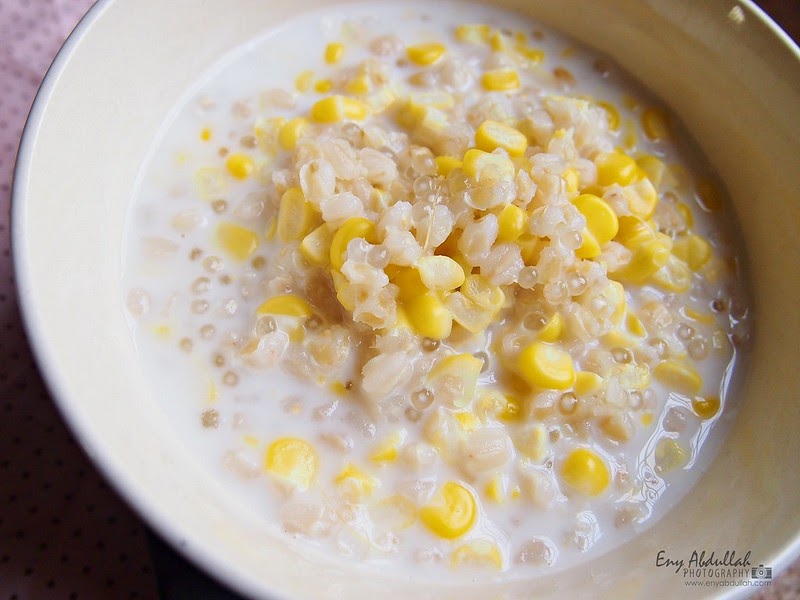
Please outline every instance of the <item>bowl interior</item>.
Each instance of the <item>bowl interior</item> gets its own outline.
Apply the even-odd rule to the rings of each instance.
[[[81,443],[135,508],[173,542],[212,573],[246,594],[286,598],[367,598],[391,585],[397,596],[483,598],[491,590],[467,584],[443,590],[423,589],[388,572],[356,577],[357,566],[342,567],[274,535],[205,474],[181,444],[143,381],[123,312],[120,269],[124,219],[139,166],[157,129],[182,92],[219,56],[292,15],[334,2],[324,0],[197,2],[193,0],[117,0],[98,3],[59,56],[35,105],[22,147],[14,193],[14,242],[23,312],[43,370],[58,403]],[[795,157],[800,153],[800,61],[797,54],[748,2],[710,1],[570,0],[493,0],[496,4],[516,8],[607,53],[651,89],[678,113],[728,186],[750,259],[757,331],[747,377],[741,384],[741,413],[713,465],[678,507],[636,540],[581,567],[537,580],[536,594],[640,596],[657,589],[660,594],[686,594],[682,576],[654,565],[660,549],[674,556],[689,556],[693,550],[751,552],[753,563],[782,568],[800,551],[800,486],[791,466],[800,452],[800,405],[795,399],[800,386],[800,315],[795,307],[800,279],[800,206],[794,197],[800,181]],[[507,598],[532,596],[530,581],[490,589]]]

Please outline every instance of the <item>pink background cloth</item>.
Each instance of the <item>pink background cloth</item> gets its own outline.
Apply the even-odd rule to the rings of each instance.
[[[16,152],[26,117],[41,79],[66,36],[92,4],[91,0],[0,0],[0,600],[129,598],[146,599],[157,598],[155,578],[142,523],[110,489],[83,454],[63,424],[39,376],[20,321],[16,299],[9,238],[11,184]],[[800,581],[797,566],[761,594],[760,598],[800,598]]]

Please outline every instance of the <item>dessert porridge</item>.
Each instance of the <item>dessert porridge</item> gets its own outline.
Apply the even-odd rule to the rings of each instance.
[[[516,576],[562,568],[609,549],[645,528],[682,497],[712,457],[733,410],[727,387],[748,335],[742,264],[724,191],[673,116],[608,60],[518,15],[461,3],[431,10],[407,5],[307,15],[241,48],[218,64],[176,107],[143,166],[128,224],[124,286],[133,334],[151,387],[196,457],[259,518],[331,555],[409,566],[432,576],[462,570]]]

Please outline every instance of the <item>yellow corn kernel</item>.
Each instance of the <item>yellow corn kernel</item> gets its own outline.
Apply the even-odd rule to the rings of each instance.
[[[493,51],[498,52],[504,52],[507,48],[507,42],[505,36],[500,32],[495,30],[490,34],[488,42]]]
[[[424,525],[433,533],[445,539],[455,539],[465,534],[473,526],[477,511],[476,501],[471,491],[458,482],[448,481],[442,485],[430,503],[420,509],[420,518]]]
[[[478,274],[471,274],[466,277],[464,284],[460,288],[461,293],[481,307],[488,308],[495,311],[499,310],[505,302],[505,294],[499,286],[493,286],[486,277]]]
[[[445,304],[452,316],[453,320],[470,332],[474,334],[480,333],[490,325],[496,314],[495,310],[480,306],[460,292],[455,292],[447,295],[445,299]]]
[[[624,119],[623,124],[624,133],[623,136],[623,145],[628,150],[633,150],[637,143],[637,136],[635,123],[629,119]]]
[[[670,136],[670,127],[668,115],[662,110],[658,108],[647,108],[642,113],[641,117],[642,127],[646,135],[650,140],[657,141],[668,139]]]
[[[686,452],[680,443],[676,440],[668,438],[664,438],[657,443],[654,454],[656,467],[660,473],[665,473],[681,467],[686,463],[688,458]]]
[[[652,275],[651,279],[653,283],[668,291],[682,293],[689,290],[691,286],[691,280],[692,274],[690,269],[685,262],[673,254],[670,254],[666,263]]]
[[[488,42],[491,30],[489,26],[485,24],[466,24],[455,27],[455,36],[458,41],[471,43],[475,44],[486,43]]]
[[[503,398],[505,404],[497,415],[501,421],[510,423],[520,421],[524,418],[522,401],[517,397],[509,395],[505,395]]]
[[[566,190],[569,194],[573,194],[579,192],[580,181],[578,172],[572,168],[567,168],[562,175],[565,183]]]
[[[298,490],[305,491],[310,487],[316,476],[318,460],[316,452],[311,444],[299,438],[284,437],[278,439],[271,443],[266,452],[264,460],[264,466],[265,470],[294,485]]]
[[[512,156],[520,156],[524,154],[528,146],[526,136],[516,129],[510,126],[500,122],[491,120],[484,120],[478,128],[475,135],[476,145],[477,148],[486,152],[492,152],[498,148],[503,148]]]
[[[201,130],[200,137],[202,141],[209,141],[212,137],[212,132],[210,128],[206,127]]]
[[[293,294],[284,294],[268,299],[257,308],[257,313],[295,317],[309,317],[313,314],[313,310],[307,301],[301,297]]]
[[[541,329],[537,332],[536,336],[537,340],[544,342],[554,342],[558,340],[562,333],[564,325],[564,321],[560,313],[556,312],[550,317]]]
[[[671,255],[670,248],[664,244],[662,239],[655,237],[642,243],[635,248],[630,262],[612,274],[614,278],[635,283],[643,283],[652,276],[668,262]]]
[[[666,171],[666,165],[658,158],[652,155],[643,155],[636,159],[636,163],[646,176],[656,188],[660,185]]]
[[[646,330],[641,320],[633,313],[631,312],[626,315],[626,326],[628,331],[634,335],[638,337],[646,337]]]
[[[564,390],[574,386],[576,375],[573,361],[569,353],[555,346],[536,340],[522,351],[518,359],[518,366],[521,377],[531,386],[537,388]]]
[[[407,301],[405,307],[411,326],[419,335],[433,339],[439,340],[447,338],[450,334],[452,329],[452,316],[443,303],[439,296],[432,292],[427,292]]]
[[[460,264],[448,256],[431,255],[422,257],[417,261],[416,266],[423,284],[430,290],[450,291],[459,287],[464,283],[465,277],[464,271]]]
[[[630,250],[634,250],[644,242],[652,240],[655,236],[655,231],[645,221],[638,217],[627,215],[623,215],[618,218],[619,227],[617,236],[615,236],[614,241],[618,242]]]
[[[371,90],[370,78],[365,74],[361,74],[356,76],[347,83],[344,90],[350,94],[359,95],[368,94]]]
[[[371,461],[379,463],[391,462],[396,460],[398,455],[398,450],[405,438],[406,434],[406,430],[400,430],[390,436],[380,444],[374,448],[369,457]]]
[[[363,238],[371,243],[376,243],[376,229],[373,222],[363,217],[351,217],[337,230],[332,239],[330,251],[330,261],[332,266],[337,269],[341,269],[345,261],[345,254],[350,241],[357,238]]]
[[[450,156],[437,156],[435,160],[437,167],[437,174],[444,177],[450,174],[453,170],[462,168],[462,162],[460,159]]]
[[[488,91],[512,91],[517,89],[521,86],[518,72],[513,69],[498,69],[485,72],[481,78],[481,82],[484,89]]]
[[[255,168],[255,162],[250,156],[240,153],[233,153],[228,156],[226,160],[226,167],[230,175],[238,179],[245,179],[250,176]]]
[[[432,368],[427,377],[427,385],[435,391],[439,385],[447,386],[448,390],[457,390],[461,394],[452,402],[458,409],[469,405],[472,401],[476,391],[478,378],[484,361],[468,353],[462,353],[448,356],[438,361]]]
[[[509,179],[514,177],[515,171],[513,162],[507,157],[503,155],[485,152],[479,149],[470,149],[464,154],[462,168],[465,174],[476,181],[480,181],[484,179],[491,181],[497,181],[501,179]]]
[[[455,568],[465,567],[470,569],[478,567],[490,567],[497,570],[502,570],[504,562],[502,553],[499,547],[495,544],[486,540],[474,540],[457,548],[451,554],[451,566]]]
[[[698,394],[702,388],[703,383],[702,378],[691,366],[671,360],[667,360],[657,364],[653,371],[653,376],[659,381],[663,383],[671,389],[677,392],[692,396]]]
[[[295,150],[298,140],[301,138],[308,125],[308,120],[303,117],[296,117],[288,121],[280,127],[278,134],[278,141],[285,150]]]
[[[259,237],[257,233],[251,230],[230,222],[223,222],[218,225],[216,232],[216,237],[219,244],[227,253],[238,260],[243,261],[250,257],[256,250],[259,245]]]
[[[357,498],[370,496],[379,483],[378,479],[368,474],[351,463],[348,463],[342,471],[334,477],[334,482],[338,485],[351,485],[354,494]]]
[[[547,456],[549,451],[549,435],[546,426],[542,423],[534,423],[536,424],[526,426],[520,431],[515,440],[517,449],[524,455],[536,463],[541,464]]]
[[[597,105],[604,109],[607,115],[608,124],[611,131],[618,131],[620,124],[620,115],[618,110],[615,106],[610,103],[603,101],[597,101]]]
[[[714,317],[712,314],[705,312],[700,312],[688,307],[684,307],[681,312],[689,319],[706,324],[710,324],[714,323]]]
[[[319,123],[334,123],[345,119],[362,120],[368,115],[368,107],[363,103],[356,99],[339,95],[332,95],[318,101],[311,107],[310,114],[312,120]]]
[[[592,194],[582,194],[573,200],[573,204],[586,219],[586,228],[591,237],[586,235],[587,231],[583,233],[584,241],[581,247],[576,250],[576,255],[580,258],[593,258],[599,255],[599,250],[602,245],[610,241],[618,234],[619,224],[617,216],[613,209],[602,199]]]
[[[313,264],[323,266],[329,263],[330,257],[330,250],[333,238],[333,234],[330,227],[327,223],[323,223],[304,237],[301,242],[299,248],[301,255],[307,260]]]
[[[592,496],[597,496],[603,493],[609,485],[611,480],[610,470],[603,459],[599,455],[587,448],[577,448],[571,452],[564,462],[561,468],[561,476],[565,483],[581,494]]]
[[[295,82],[295,87],[297,91],[303,93],[309,90],[313,79],[313,73],[310,69],[302,72],[296,77]]]
[[[338,269],[331,269],[330,272],[336,293],[337,299],[343,308],[352,312],[355,308],[354,298],[351,292],[351,285],[345,276]]]
[[[401,267],[394,265],[390,265],[386,267],[386,272],[391,282],[399,287],[398,297],[402,302],[406,302],[418,296],[427,293],[428,289],[422,281],[418,270],[412,267]]]
[[[685,262],[692,271],[697,271],[705,265],[711,257],[712,253],[712,249],[708,241],[704,238],[695,234],[689,234],[678,239],[674,242],[672,250],[673,254]]]
[[[654,186],[641,169],[637,169],[637,180],[623,190],[625,198],[631,211],[634,215],[646,220],[652,216],[658,203],[658,195]]]
[[[517,240],[525,230],[527,225],[528,217],[527,213],[521,208],[512,204],[507,204],[498,215],[498,223],[499,229],[498,236],[498,240],[502,242],[511,242]]]
[[[314,87],[315,92],[322,94],[330,92],[333,88],[333,84],[332,80],[328,79],[322,79],[315,82]]]
[[[638,171],[638,166],[634,160],[629,156],[620,152],[608,152],[599,154],[595,160],[595,164],[597,168],[597,181],[599,185],[606,186],[617,184],[621,186],[627,186],[635,181]]]
[[[347,386],[344,382],[340,381],[333,381],[328,387],[329,391],[338,396],[346,396],[349,390]]]
[[[445,52],[445,46],[439,43],[424,43],[406,47],[406,53],[409,60],[414,63],[421,66],[426,66],[434,64],[442,57]]]
[[[277,221],[277,232],[280,239],[284,242],[300,240],[312,229],[317,212],[312,205],[306,201],[301,189],[297,187],[287,189],[281,198]]]
[[[580,397],[596,393],[603,387],[603,378],[599,375],[593,372],[587,371],[579,371],[576,375],[576,379],[573,388],[575,394]]]
[[[487,498],[498,504],[503,503],[506,501],[508,494],[508,477],[501,473],[495,473],[491,479],[485,484],[484,493]]]
[[[454,413],[454,416],[461,429],[468,433],[473,432],[480,428],[481,422],[479,418],[472,412],[465,412],[463,411]]]
[[[327,44],[324,54],[324,59],[327,64],[335,64],[339,62],[343,56],[345,49],[344,44],[337,42],[334,42]]]
[[[644,412],[641,416],[640,421],[644,427],[649,427],[654,422],[655,418],[654,414],[651,412]]]
[[[694,219],[693,214],[690,208],[684,203],[680,202],[676,203],[677,211],[679,211],[684,220],[685,225],[687,229],[691,229],[694,225]]]
[[[533,48],[523,43],[517,43],[515,46],[515,50],[523,57],[533,64],[539,64],[545,59],[545,53],[541,49]]]
[[[705,420],[711,418],[719,412],[720,406],[720,398],[716,396],[703,397],[697,396],[692,399],[692,407],[694,411],[700,418]]]

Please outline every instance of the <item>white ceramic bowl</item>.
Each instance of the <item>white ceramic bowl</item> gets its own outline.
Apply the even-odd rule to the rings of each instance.
[[[26,128],[14,186],[14,246],[20,295],[28,330],[45,377],[65,417],[88,454],[135,509],[177,547],[213,575],[247,595],[274,598],[370,598],[391,589],[391,597],[438,598],[623,597],[662,597],[748,593],[752,588],[686,588],[681,575],[654,565],[658,549],[673,557],[688,557],[693,549],[750,551],[752,559],[779,572],[800,554],[800,479],[798,475],[800,408],[800,312],[796,307],[800,289],[800,168],[800,55],[797,48],[751,2],[727,0],[492,0],[500,5],[517,7],[611,55],[677,111],[727,183],[741,221],[752,270],[756,312],[756,338],[740,414],[717,459],[688,496],[660,522],[627,545],[578,568],[537,580],[494,587],[465,584],[443,589],[423,588],[390,572],[367,572],[357,565],[331,562],[277,536],[238,506],[195,462],[175,436],[144,382],[123,314],[120,274],[123,222],[138,168],[156,130],[182,91],[222,54],[286,18],[331,0],[230,0],[215,2],[188,0],[100,0],[70,38],[45,79]]]

